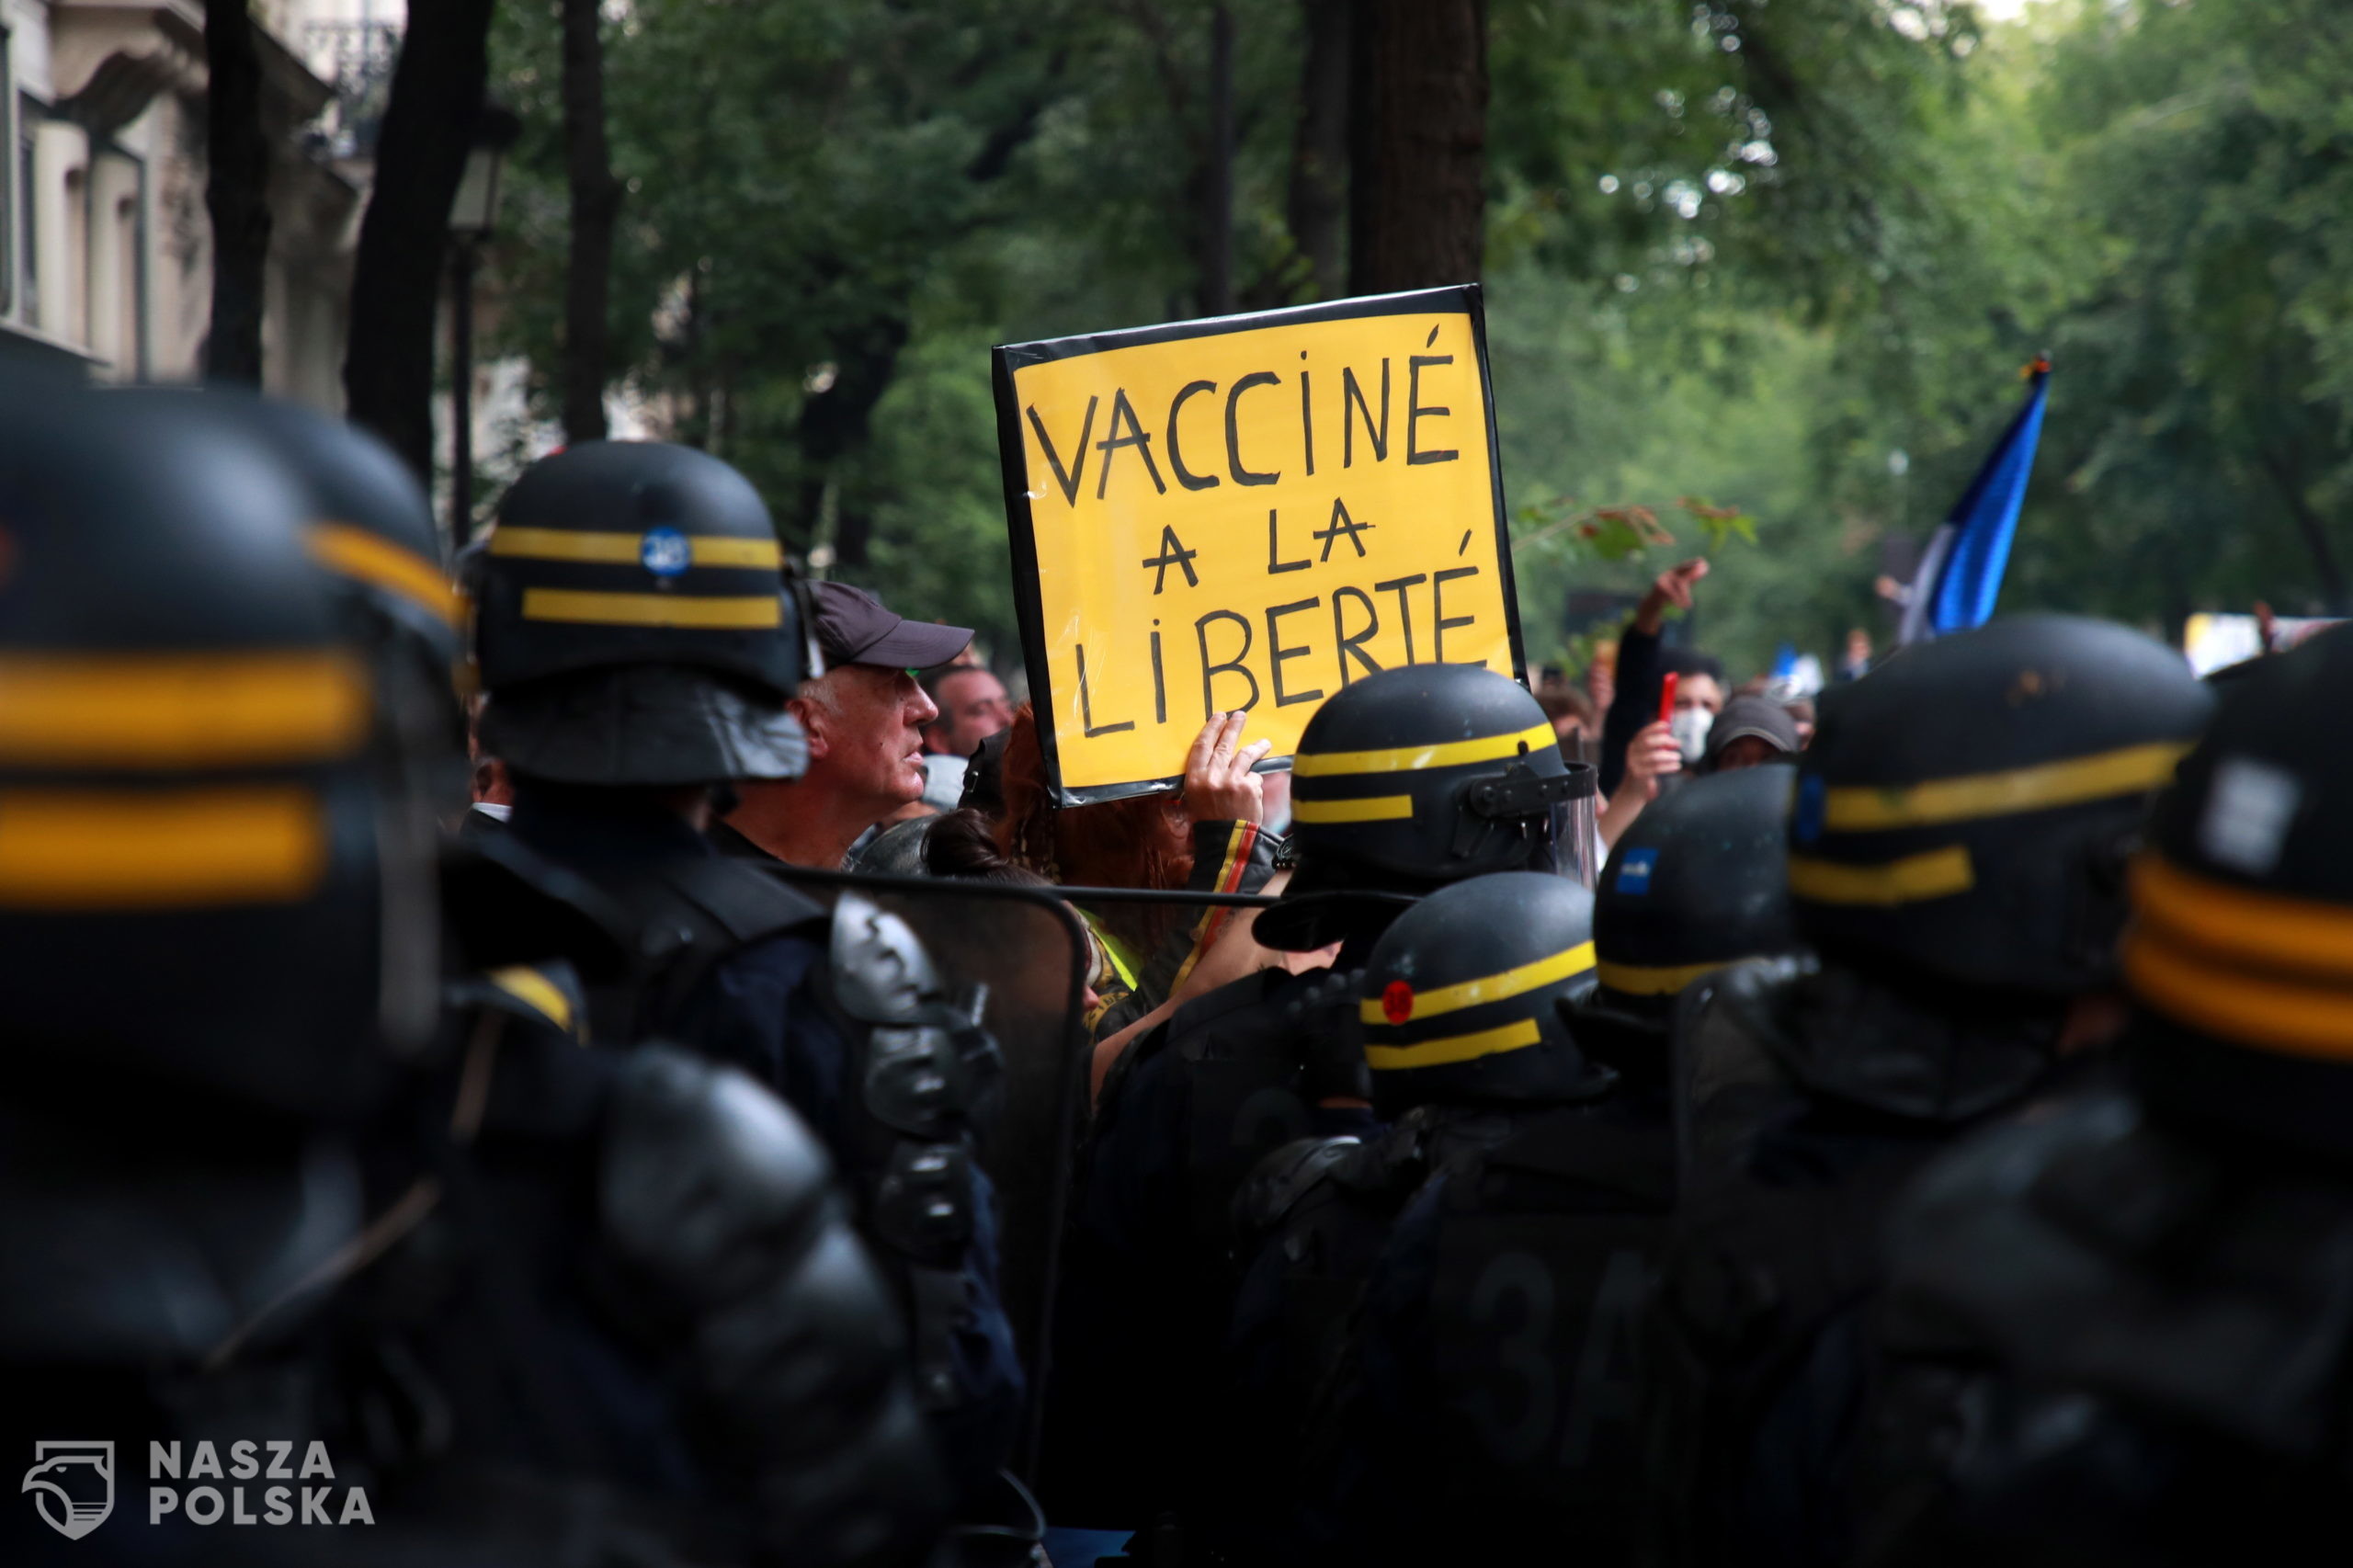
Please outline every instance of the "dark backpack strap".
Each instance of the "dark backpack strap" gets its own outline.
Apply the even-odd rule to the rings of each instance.
[[[750,862],[721,857],[679,858],[621,888],[608,889],[621,897],[637,921],[639,941],[632,971],[625,981],[591,988],[592,1040],[599,1045],[626,1046],[656,1037],[676,1024],[687,1005],[718,964],[758,942],[802,929],[822,942],[831,916],[824,906]]]

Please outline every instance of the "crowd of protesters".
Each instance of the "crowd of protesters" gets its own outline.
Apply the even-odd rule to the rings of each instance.
[[[904,618],[868,587],[797,576],[754,487],[709,454],[659,442],[585,443],[530,466],[478,545],[447,564],[415,480],[369,437],[242,392],[0,386],[0,1369],[27,1477],[0,1561],[200,1564],[1360,1565],[1577,1559],[1614,1564],[2201,1564],[2326,1547],[2349,1500],[2346,1373],[2353,1356],[2353,854],[2332,722],[2353,671],[2345,632],[2198,681],[2177,653],[2126,628],[2064,615],[2003,618],[1881,662],[1858,632],[1817,702],[1670,641],[1708,563],[1663,571],[1581,686],[1447,664],[1375,670],[1321,701],[1287,760],[1237,711],[1208,714],[1172,789],[1075,806],[1051,790],[1038,716],[961,629]],[[282,1447],[336,1483],[276,1495],[253,1456]]]

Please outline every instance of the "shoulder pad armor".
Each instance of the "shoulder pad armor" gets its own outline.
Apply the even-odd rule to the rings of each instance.
[[[1252,1169],[1234,1197],[1233,1216],[1236,1233],[1247,1241],[1277,1227],[1309,1192],[1329,1177],[1336,1167],[1358,1149],[1361,1141],[1352,1135],[1296,1140],[1271,1152]]]
[[[2101,1394],[2283,1454],[2319,1456],[2335,1444],[2342,1396],[2333,1373],[2353,1336],[2353,1290],[2347,1287],[2346,1260],[2353,1256],[2353,1194],[2334,1177],[2284,1166],[2263,1172],[2148,1121],[2129,1095],[2095,1095],[2038,1119],[1996,1127],[1932,1165],[1894,1219],[1887,1336],[1897,1348],[1935,1346],[1957,1337],[1990,1347],[2023,1375]]]
[[[1413,1108],[1380,1131],[1336,1173],[1336,1178],[1362,1194],[1401,1201],[1416,1190],[1434,1170],[1446,1108],[1424,1104]]]
[[[607,1240],[620,1259],[688,1320],[681,1382],[695,1419],[727,1468],[747,1471],[761,1561],[835,1566],[918,1558],[934,1530],[943,1483],[904,1371],[907,1356],[901,1312],[827,1191],[828,1164],[815,1141],[786,1108],[745,1074],[655,1047],[631,1053],[608,1108],[601,1190]]]
[[[1750,1040],[1761,1049],[1777,1053],[1786,1049],[1794,1026],[1797,988],[1808,972],[1790,961],[1742,963],[1718,971],[1712,985],[1713,1006]]]
[[[728,943],[738,948],[798,927],[823,926],[826,910],[804,892],[744,860],[722,856],[681,858],[662,868],[662,879],[672,892],[690,902],[724,936]]]
[[[1256,1006],[1292,983],[1296,976],[1278,967],[1256,971],[1178,1005],[1165,1024],[1173,1039],[1188,1036],[1228,1015]]]
[[[509,832],[498,832],[455,838],[445,844],[439,870],[441,908],[450,944],[465,967],[480,971],[518,962],[534,962],[560,954],[599,976],[622,972],[632,959],[630,917],[586,877],[530,849]],[[478,812],[469,812],[472,821],[488,821]]]
[[[831,945],[832,975],[835,996],[843,1010],[858,1021],[872,1024],[913,1023],[926,1017],[941,997],[942,983],[931,958],[906,922],[853,891],[844,890],[835,906]]]
[[[779,1254],[802,1244],[826,1200],[831,1169],[818,1143],[789,1108],[741,1071],[710,1064],[666,1048],[634,1051],[617,1075],[608,1109],[599,1184],[606,1235],[620,1258],[685,1305],[704,1306],[744,1295],[778,1269]]]
[[[2052,1070],[2062,1016],[2055,1006],[2039,1012],[1969,1011],[1892,986],[1878,976],[1843,965],[1827,965],[1791,985],[1787,1005],[1776,1010],[1779,1027],[1759,1038],[1788,1073],[1812,1092],[1915,1120],[1949,1124],[1973,1119],[2018,1100]]]

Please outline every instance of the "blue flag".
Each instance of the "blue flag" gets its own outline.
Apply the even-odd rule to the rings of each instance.
[[[2039,358],[2026,371],[2030,383],[2026,399],[1957,505],[1931,540],[1911,589],[1899,641],[1907,643],[1982,625],[1995,611],[2038,444],[2047,400],[2049,362]]]

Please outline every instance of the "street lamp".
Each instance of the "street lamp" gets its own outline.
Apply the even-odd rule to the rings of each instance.
[[[521,131],[519,118],[501,106],[486,103],[477,115],[465,167],[449,211],[452,384],[450,527],[453,549],[466,545],[471,532],[472,475],[472,399],[474,279],[480,246],[494,231],[504,156]]]

